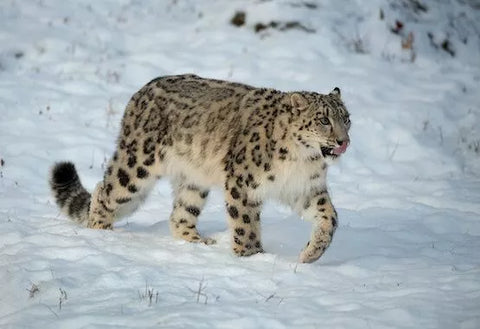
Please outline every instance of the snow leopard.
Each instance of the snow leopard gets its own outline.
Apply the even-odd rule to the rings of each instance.
[[[330,244],[337,226],[337,213],[331,201],[326,182],[327,168],[345,153],[350,143],[349,133],[350,125],[349,113],[342,100],[340,89],[336,87],[328,94],[306,91],[285,92],[269,88],[258,88],[244,84],[204,78],[191,74],[158,77],[151,81],[134,94],[126,106],[115,151],[107,164],[103,179],[90,194],[82,185],[72,162],[59,162],[52,167],[49,183],[57,203],[63,213],[83,226],[96,229],[112,229],[114,222],[126,214],[130,214],[145,198],[158,178],[169,177],[173,192],[173,208],[169,220],[170,231],[175,238],[208,244],[216,243],[214,239],[202,236],[197,229],[197,221],[211,188],[219,187],[224,191],[226,217],[228,221],[233,253],[239,256],[247,256],[263,252],[260,215],[264,202],[271,198],[287,205],[301,217],[312,222],[310,239],[300,254],[298,262],[309,263],[319,259]]]

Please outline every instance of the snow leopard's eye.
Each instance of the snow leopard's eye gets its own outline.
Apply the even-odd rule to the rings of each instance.
[[[328,125],[330,124],[330,120],[326,117],[322,117],[321,116],[320,121],[323,125]]]
[[[345,117],[344,119],[344,123],[345,125],[349,125],[350,124],[350,120],[349,117]]]

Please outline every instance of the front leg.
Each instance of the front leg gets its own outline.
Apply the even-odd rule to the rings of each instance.
[[[231,242],[234,253],[238,256],[248,256],[257,253],[263,252],[261,241],[260,220],[261,202],[258,202],[248,197],[248,191],[249,187],[245,185],[243,181],[237,177],[232,176],[228,178],[225,187],[225,196],[227,215],[232,238]]]
[[[329,196],[327,190],[320,190],[318,191],[314,191],[308,196],[304,200],[302,212],[302,217],[308,220],[311,220],[313,225],[310,240],[300,255],[299,261],[303,263],[310,263],[315,261],[320,258],[331,242],[332,238],[337,226],[337,214],[332,204]]]

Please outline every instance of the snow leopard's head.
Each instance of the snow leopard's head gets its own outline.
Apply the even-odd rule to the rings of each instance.
[[[296,92],[291,94],[291,103],[295,113],[297,130],[294,136],[299,144],[303,146],[309,153],[319,153],[325,158],[331,160],[335,159],[344,153],[350,143],[350,139],[348,133],[351,125],[348,112],[341,99],[341,93],[339,88],[334,88],[329,94],[325,95],[309,92]]]

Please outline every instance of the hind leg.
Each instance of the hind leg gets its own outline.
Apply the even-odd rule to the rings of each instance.
[[[127,209],[134,210],[136,204],[140,203],[152,187],[158,177],[158,165],[153,162],[148,166],[144,164],[150,162],[137,162],[138,154],[134,154],[121,149],[112,156],[104,176],[103,182],[98,183],[92,196],[87,227],[98,229],[112,229],[115,221],[123,214],[128,213]]]
[[[198,217],[206,202],[209,191],[193,184],[189,184],[181,179],[173,182],[172,183],[174,191],[174,201],[173,210],[170,219],[170,229],[173,236],[191,242],[201,242],[207,244],[212,244],[216,242],[214,239],[201,237],[196,227]]]
[[[249,193],[248,187],[233,176],[228,178],[225,187],[225,200],[226,204],[228,221],[231,232],[231,237],[232,249],[237,256],[247,256],[263,252],[261,237],[260,212],[261,212],[262,202],[252,197]]]

